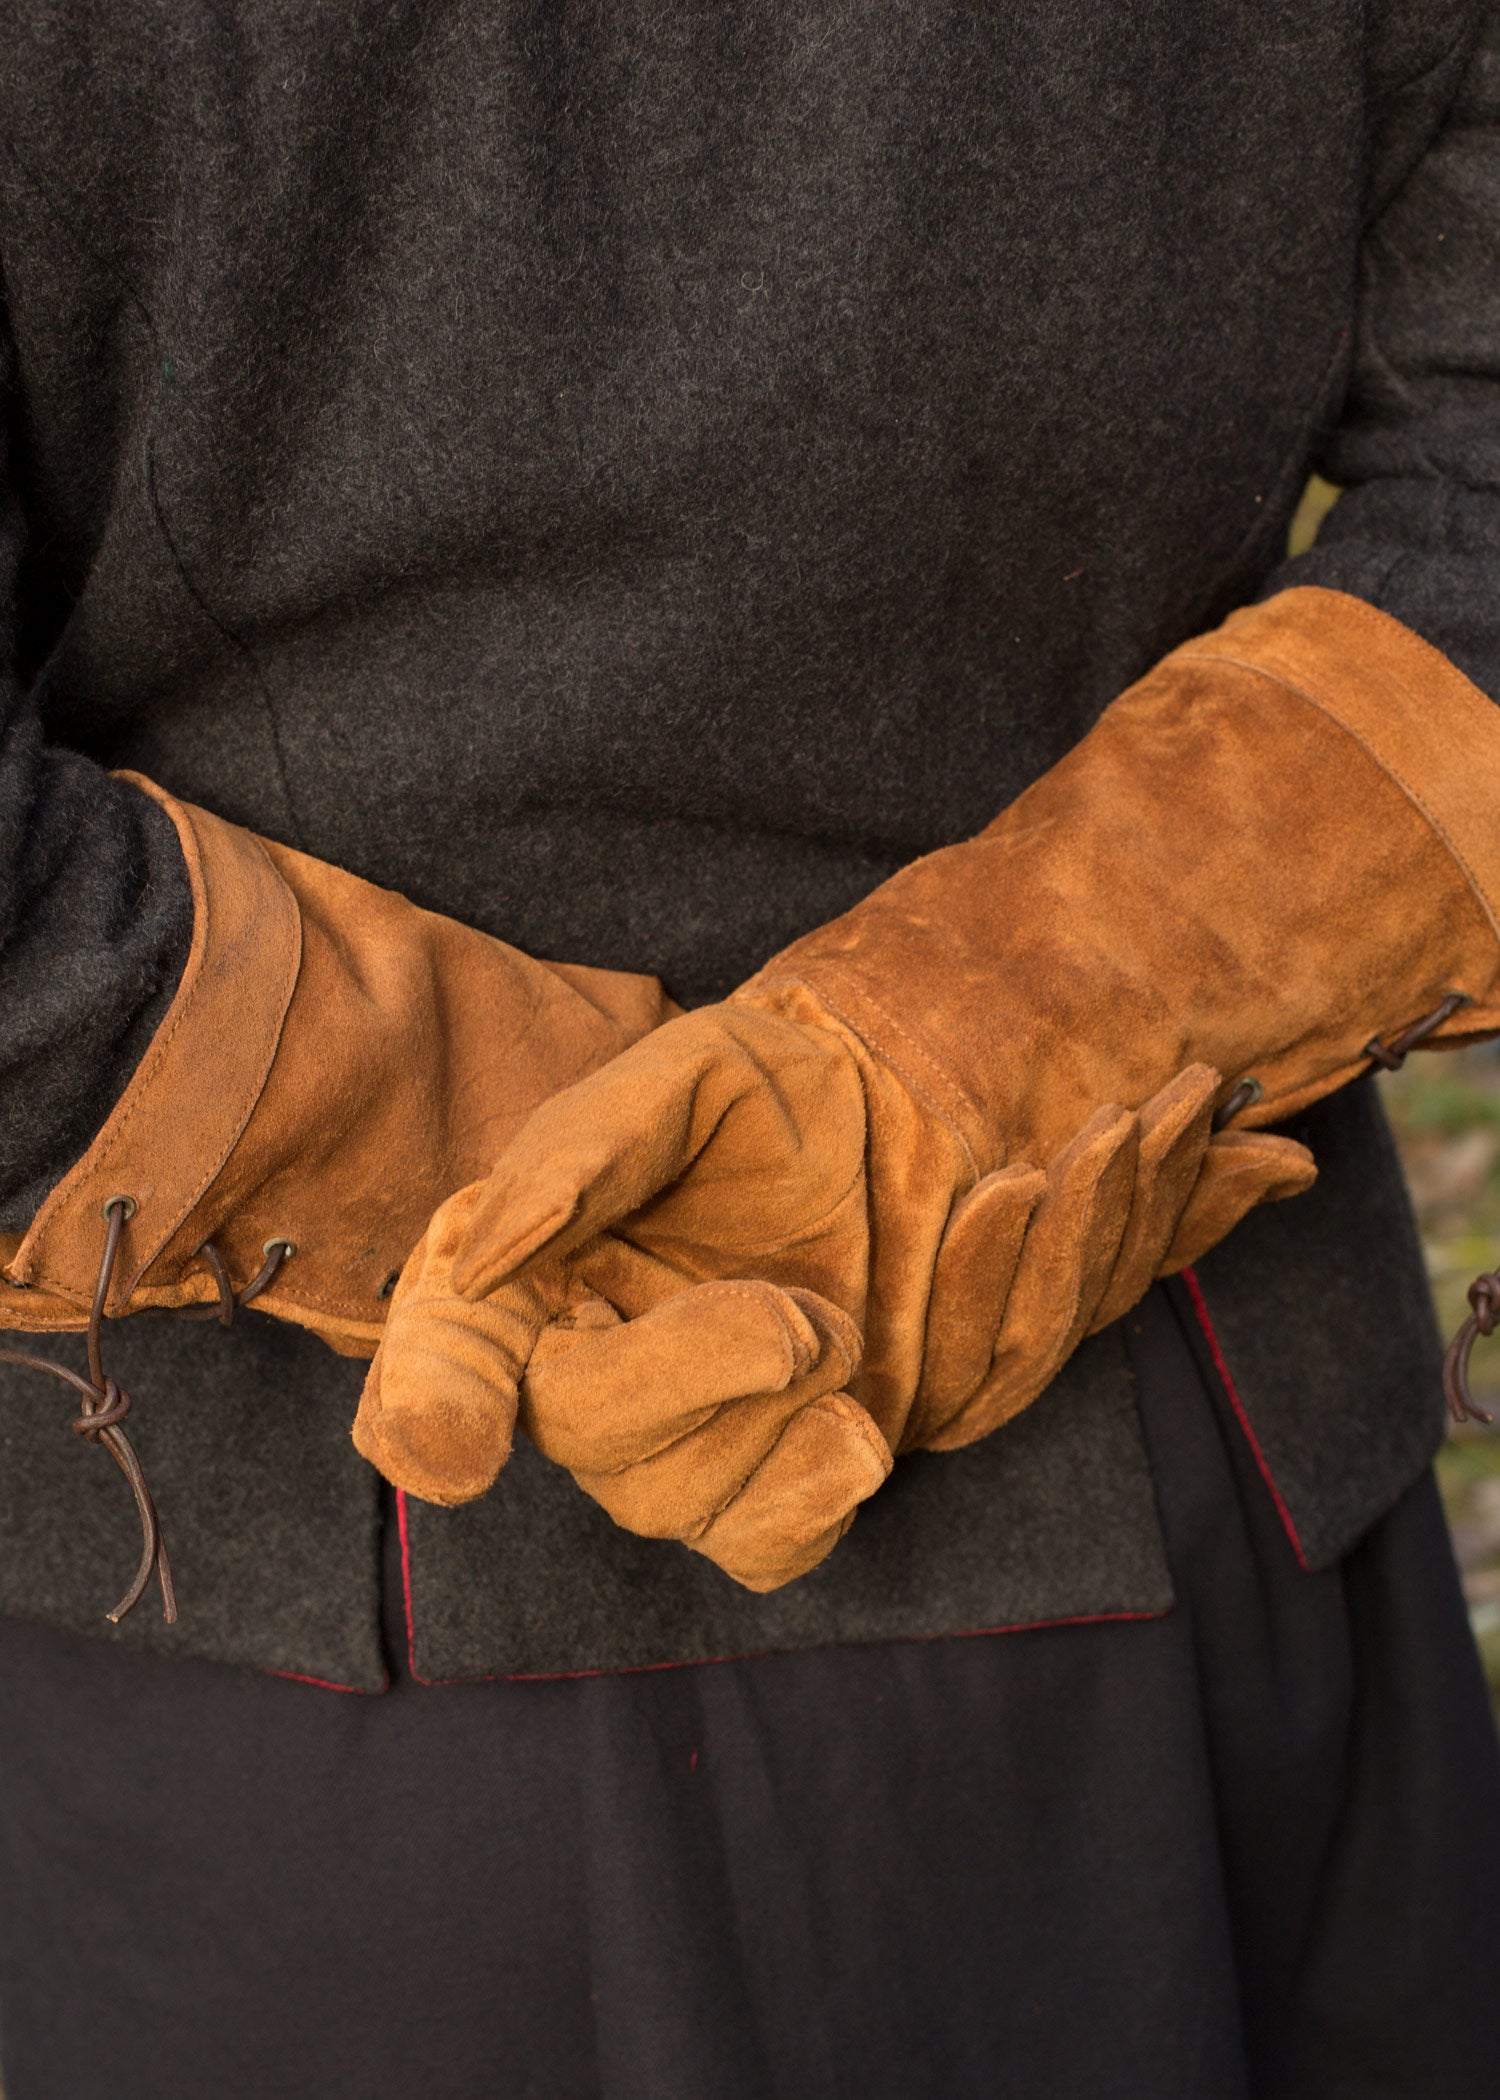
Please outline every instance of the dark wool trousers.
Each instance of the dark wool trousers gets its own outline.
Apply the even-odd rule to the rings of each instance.
[[[135,1657],[17,1620],[0,1626],[0,2047],[7,2100],[476,2100],[833,2100],[1281,2100],[1493,2100],[1500,2087],[1500,1761],[1432,1482],[1423,1480],[1337,1569],[1299,1571],[1259,1474],[1166,1290],[1131,1317],[1132,1346],[1179,1604],[1162,1620],[802,1653],[594,1680],[424,1689],[404,1675],[394,1624],[392,1690],[355,1698],[211,1665]]]

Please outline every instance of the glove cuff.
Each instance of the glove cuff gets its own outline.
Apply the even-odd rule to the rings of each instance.
[[[371,1355],[383,1331],[391,1286],[439,1202],[486,1171],[537,1102],[603,1064],[665,1017],[655,979],[547,964],[333,866],[240,829],[137,780],[172,816],[181,838],[195,902],[195,934],[179,991],[131,1083],[88,1151],[48,1198],[4,1272],[21,1290],[0,1293],[0,1324],[36,1330],[83,1325],[99,1266],[106,1206],[118,1196],[131,1202],[107,1313],[221,1304],[255,1278],[257,1308],[314,1329],[345,1353]],[[264,1278],[267,1255],[278,1242],[293,1252]]]
[[[1500,1030],[1500,711],[1453,664],[1390,616],[1341,592],[1310,587],[1284,592],[1173,652],[1111,705],[1088,735],[975,839],[915,862],[842,917],[790,946],[753,983],[801,979],[963,1132],[983,1172],[1018,1157],[1045,1164],[1103,1103],[1136,1108],[1192,1062],[1222,1074],[1222,1103],[1243,1125],[1275,1122],[1369,1068],[1377,1043],[1468,1040]]]
[[[1407,797],[1450,852],[1500,943],[1500,706],[1472,683],[1445,655],[1389,614],[1347,593],[1301,585],[1231,615],[1218,630],[1183,645],[1169,661],[1216,663],[1275,682],[1339,724]],[[1464,1033],[1460,1017],[1448,1034]]]

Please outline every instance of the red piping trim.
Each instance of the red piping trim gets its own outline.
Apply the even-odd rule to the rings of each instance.
[[[518,1673],[489,1673],[468,1677],[434,1679],[422,1676],[416,1667],[409,1528],[405,1492],[397,1489],[396,1502],[400,1542],[409,1667],[413,1681],[427,1688],[444,1688],[470,1684],[574,1681],[605,1676],[652,1673],[748,1659],[776,1651],[745,1651],[735,1654],[631,1666],[570,1671]],[[925,1641],[954,1638],[976,1638],[1075,1626],[1148,1621],[1164,1617],[1168,1606],[1161,1611],[1119,1611],[1009,1624],[986,1628],[962,1629],[949,1633],[896,1637],[902,1639]]]
[[[1153,1620],[1166,1616],[1163,1612],[1129,1611],[1083,1615],[932,1634],[895,1636],[895,1640],[916,1642],[993,1637],[1023,1632],[1102,1624]],[[798,1651],[767,1650],[619,1668],[509,1674],[492,1678],[438,1680],[444,1684],[499,1681],[510,1682],[555,1682],[707,1666],[718,1663],[753,1659],[771,1653]]]
[[[1180,1272],[1198,1323],[1207,1344],[1214,1366],[1301,1568],[1310,1573],[1311,1567],[1298,1533],[1232,1378],[1200,1284],[1193,1269],[1189,1266]]]
[[[389,1677],[381,1686],[374,1688],[358,1687],[299,1673],[266,1667],[261,1673],[283,1680],[356,1696],[376,1696],[389,1689]]]
[[[414,1681],[422,1685],[436,1684],[444,1681],[426,1679],[418,1671],[416,1667],[410,1541],[406,1492],[398,1488],[396,1492],[396,1506],[400,1544],[404,1617],[406,1622],[408,1668]]]

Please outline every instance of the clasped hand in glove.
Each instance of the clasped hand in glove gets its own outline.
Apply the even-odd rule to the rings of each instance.
[[[909,1444],[968,1441],[1022,1407],[1089,1326],[1134,1303],[1164,1259],[1202,1159],[1218,1077],[1201,1067],[1182,1074],[1139,1113],[1111,1107],[1093,1118],[1047,1175],[1025,1163],[984,1172],[964,1136],[804,987],[745,995],[673,1022],[535,1114],[488,1179],[443,1206],[402,1280],[355,1430],[360,1450],[417,1495],[447,1503],[483,1492],[508,1456],[517,1407],[528,1435],[630,1530],[689,1541],[750,1587],[769,1588],[817,1564]],[[1264,1139],[1261,1176],[1287,1180],[1289,1147]]]
[[[1499,851],[1446,751],[1451,736],[1500,781],[1500,736],[1491,707],[1448,663],[1387,617],[1333,592],[1295,591],[1180,649],[1108,711],[1086,739],[976,840],[916,862],[841,919],[798,942],[726,1003],[671,1022],[535,1111],[488,1177],[443,1204],[402,1276],[356,1424],[356,1444],[398,1484],[439,1503],[481,1494],[506,1460],[516,1422],[629,1529],[688,1542],[751,1588],[769,1589],[818,1564],[906,1447],[953,1447],[994,1429],[1035,1398],[1081,1338],[1220,1238],[1254,1204],[1306,1188],[1314,1169],[1302,1147],[1254,1128],[1212,1132],[1215,1104],[1253,1097],[1242,1123],[1274,1121],[1361,1071],[1371,1042],[1459,991],[1467,1003],[1442,1031],[1452,1041],[1500,1026]]]
[[[1093,1118],[1049,1176],[1024,1163],[982,1173],[967,1141],[804,987],[745,996],[674,1021],[535,1113],[489,1179],[445,1203],[400,1283],[354,1438],[389,1477],[436,1502],[482,1494],[507,1458],[519,1403],[526,1432],[631,1531],[686,1540],[752,1588],[773,1588],[823,1557],[905,1446],[982,1435],[1031,1397],[1091,1323],[1135,1302],[1162,1261],[1201,1162],[1217,1075],[1189,1070],[1139,1115],[1115,1108]],[[985,1398],[954,1433],[954,1418],[984,1382]],[[1281,1149],[1270,1139],[1272,1173],[1287,1176]]]

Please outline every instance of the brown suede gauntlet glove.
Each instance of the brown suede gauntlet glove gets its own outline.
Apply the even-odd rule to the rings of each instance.
[[[1450,1043],[1500,1029],[1500,714],[1452,665],[1387,616],[1339,593],[1298,589],[1179,649],[1112,706],[1085,740],[974,841],[916,862],[841,919],[796,943],[726,1004],[676,1021],[535,1114],[487,1179],[442,1208],[403,1277],[356,1425],[356,1442],[397,1482],[440,1502],[480,1493],[506,1459],[515,1418],[626,1526],[689,1541],[751,1587],[768,1588],[817,1564],[905,1446],[953,1447],[995,1428],[1036,1396],[1080,1338],[1221,1237],[1252,1204],[1305,1187],[1314,1169],[1301,1148],[1255,1130],[1344,1083],[1416,1020]],[[1238,1128],[1214,1135],[1214,1110],[1233,1109]]]
[[[88,1152],[50,1195],[24,1238],[0,1239],[0,1326],[40,1331],[83,1327],[99,1273],[105,1208],[121,1197],[129,1210],[106,1308],[111,1317],[150,1308],[222,1304],[271,1271],[254,1298],[259,1309],[313,1329],[343,1353],[371,1355],[384,1325],[393,1283],[439,1202],[489,1168],[541,1100],[608,1061],[664,1018],[656,979],[544,963],[333,867],[259,838],[136,779],[175,820],[196,905],[193,942],[178,992],[137,1073]]]

